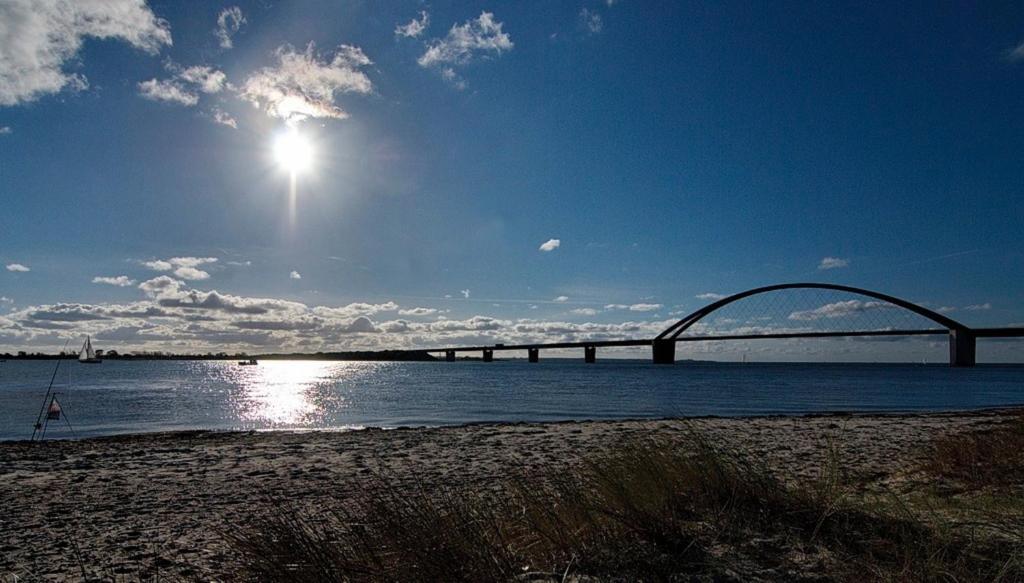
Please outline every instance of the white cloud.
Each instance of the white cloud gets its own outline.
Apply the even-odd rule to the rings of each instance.
[[[707,292],[696,295],[694,298],[707,301],[713,300],[717,300],[724,299],[726,295],[710,292]]]
[[[461,89],[465,87],[465,82],[454,72],[454,67],[466,65],[480,56],[498,55],[513,48],[513,43],[509,35],[502,31],[503,24],[495,20],[493,13],[483,11],[478,18],[469,20],[461,25],[453,25],[444,39],[434,39],[428,43],[426,52],[418,58],[418,64],[423,68],[440,67],[443,77]]]
[[[460,290],[460,292],[466,300],[470,297],[470,290],[468,289],[462,289],[464,290]]]
[[[152,261],[148,261],[141,263],[146,267],[152,270],[157,271],[168,271],[173,268],[172,264],[167,261],[159,260],[154,260]]]
[[[438,310],[433,308],[415,307],[408,309],[403,309],[398,311],[398,314],[402,316],[427,316],[437,314]]]
[[[175,103],[189,107],[197,105],[199,98],[197,94],[187,89],[177,82],[173,80],[158,80],[154,78],[149,80],[138,83],[138,87],[140,95],[149,100]]]
[[[818,270],[827,270],[847,267],[851,262],[847,259],[832,257],[823,257],[818,266]]]
[[[7,135],[12,133],[13,131],[11,127],[7,126],[0,126],[0,135]]]
[[[369,78],[361,69],[373,63],[359,48],[347,45],[340,45],[333,55],[322,58],[314,52],[314,46],[311,42],[304,52],[297,52],[290,46],[279,47],[275,52],[279,64],[273,67],[265,67],[248,77],[240,92],[240,96],[257,107],[264,109],[267,114],[291,122],[298,122],[310,117],[343,119],[348,117],[347,113],[335,103],[336,95],[342,93],[369,94],[374,89]]]
[[[183,257],[173,257],[167,260],[171,264],[175,266],[186,267],[197,267],[204,264],[215,263],[219,260],[215,257],[203,257],[185,256]]]
[[[551,301],[559,303],[563,303],[569,300],[568,296],[563,295],[559,295]]]
[[[158,260],[146,261],[142,263],[145,267],[155,271],[169,271],[173,270],[174,275],[182,279],[191,280],[204,280],[209,278],[210,274],[206,271],[198,268],[203,265],[215,263],[219,260],[215,257],[198,257],[186,256],[184,257],[173,257],[166,260]]]
[[[560,239],[553,238],[543,243],[539,246],[539,250],[545,252],[550,252],[560,247]]]
[[[92,279],[92,283],[112,285],[122,287],[128,287],[135,284],[135,280],[130,279],[125,275],[121,275],[119,276],[97,276]]]
[[[0,296],[0,303],[9,303],[13,304],[14,300],[11,298],[4,296]]]
[[[569,311],[573,314],[587,316],[591,316],[595,315],[600,312],[596,309],[590,308],[579,308]]]
[[[199,92],[210,94],[222,92],[227,85],[226,75],[221,71],[208,66],[193,66],[185,68],[179,66],[169,61],[166,65],[167,70],[173,73],[172,78],[160,80],[155,78],[138,83],[139,94],[147,99],[175,103],[189,107],[197,105],[199,101]]]
[[[86,37],[123,40],[136,48],[153,54],[172,43],[169,25],[155,16],[144,0],[69,1],[64,0],[5,0],[0,7],[0,107],[30,102],[48,94],[56,93],[66,88],[78,90],[88,87],[88,81],[83,75],[64,72],[65,63],[75,60]]]
[[[223,90],[226,85],[226,75],[221,71],[208,66],[192,66],[181,70],[177,73],[176,77],[181,80],[195,86],[198,90],[207,93],[217,93]]]
[[[872,310],[888,308],[889,304],[882,302],[875,301],[847,300],[826,304],[820,307],[810,310],[796,311],[791,313],[788,317],[791,320],[802,321],[812,321],[824,319],[831,319],[859,314]]]
[[[144,292],[148,297],[159,297],[165,295],[172,295],[178,291],[182,283],[166,275],[162,275],[139,284],[138,288]]]
[[[182,266],[174,270],[174,275],[182,279],[189,280],[204,280],[209,278],[210,274],[203,270],[190,266]]]
[[[238,128],[237,122],[231,115],[219,109],[215,108],[212,113],[212,118],[216,123],[230,127],[234,129]]]
[[[319,316],[338,318],[352,318],[358,316],[372,316],[382,312],[393,312],[399,309],[399,305],[392,301],[375,304],[374,303],[358,302],[351,303],[347,305],[338,307],[319,307],[313,308],[313,312]]]
[[[27,272],[31,271],[29,267],[19,263],[11,263],[6,265],[6,269],[11,272]]]
[[[627,310],[637,312],[646,312],[660,310],[663,306],[663,304],[648,303],[637,303],[632,305],[622,304],[608,304],[604,306],[606,310]]]
[[[429,14],[425,11],[421,11],[419,19],[414,18],[408,23],[404,25],[397,25],[394,32],[395,35],[410,38],[417,38],[424,32],[429,25]]]
[[[964,307],[964,310],[973,311],[979,311],[990,310],[992,307],[991,303],[984,303],[982,304],[975,304]]]
[[[241,10],[238,6],[232,6],[223,9],[219,14],[217,20],[217,27],[214,31],[214,36],[218,39],[220,47],[224,49],[229,49],[233,48],[233,44],[232,37],[240,30],[241,26],[247,22]]]
[[[300,280],[302,277],[300,273],[294,270],[290,272],[289,277],[291,279],[296,280]]]
[[[586,8],[582,8],[579,14],[580,25],[591,34],[599,34],[603,29],[603,21],[601,15]]]
[[[63,339],[92,333],[94,339],[120,351],[151,350],[183,352],[233,350],[299,351],[366,350],[431,347],[469,343],[569,341],[652,337],[669,323],[665,322],[578,323],[524,319],[501,319],[478,314],[457,320],[444,319],[413,321],[394,313],[409,311],[423,315],[428,308],[401,310],[395,302],[354,303],[338,307],[309,305],[280,299],[237,296],[220,292],[189,289],[184,282],[164,274],[138,284],[147,299],[123,304],[96,304],[64,303],[34,306],[4,314],[0,328],[0,346],[62,346]]]

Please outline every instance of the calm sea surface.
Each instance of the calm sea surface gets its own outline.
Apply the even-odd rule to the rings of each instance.
[[[250,368],[231,362],[191,361],[106,362],[96,366],[64,361],[57,375],[57,394],[77,436],[190,429],[332,429],[453,424],[486,421],[534,421],[708,415],[792,414],[833,411],[917,411],[963,409],[1024,404],[1024,365],[986,365],[956,370],[943,365],[843,364],[680,364],[659,367],[648,362],[607,360],[589,365],[577,360],[548,360],[535,365],[522,361],[431,363],[267,361]],[[55,361],[8,361],[0,363],[0,439],[24,439],[30,437]],[[48,437],[71,437],[63,422],[48,429]]]

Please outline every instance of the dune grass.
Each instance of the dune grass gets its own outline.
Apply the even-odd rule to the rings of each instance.
[[[399,484],[393,476],[379,474],[361,494],[326,508],[285,506],[246,527],[231,530],[226,537],[239,564],[238,579],[258,581],[502,581],[525,580],[669,581],[792,580],[874,581],[1024,581],[1020,539],[981,536],[984,529],[965,527],[910,509],[896,497],[855,497],[841,472],[842,461],[833,447],[818,479],[800,482],[782,479],[758,461],[711,442],[693,430],[683,440],[637,440],[589,458],[582,467],[540,476],[515,476],[487,491]],[[989,446],[972,445],[979,453]]]
[[[995,428],[989,430],[957,434],[935,440],[934,450],[926,467],[927,471],[940,478],[952,479],[968,487],[1006,487],[1024,484],[1024,416],[1014,416]]]

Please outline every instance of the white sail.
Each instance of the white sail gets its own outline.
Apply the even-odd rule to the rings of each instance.
[[[91,360],[95,359],[95,353],[93,349],[91,344],[91,340],[88,335],[86,340],[79,355],[79,360],[82,361]]]

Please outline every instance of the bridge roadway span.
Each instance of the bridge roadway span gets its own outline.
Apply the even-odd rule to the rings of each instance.
[[[424,350],[429,353],[444,353],[447,361],[454,361],[458,352],[481,352],[484,362],[491,362],[495,351],[527,350],[529,362],[538,362],[540,349],[583,348],[585,362],[596,363],[596,348],[603,347],[651,346],[653,363],[670,364],[675,362],[675,342],[686,342],[773,339],[935,335],[949,335],[950,365],[959,367],[974,366],[976,359],[976,338],[997,338],[1024,337],[1024,327],[971,328],[926,308],[882,293],[841,285],[817,283],[790,283],[756,288],[721,299],[684,317],[653,339],[600,340],[575,342],[455,347]],[[706,316],[731,303],[753,295],[787,289],[822,289],[846,292],[874,298],[914,312],[942,326],[942,328],[867,330],[718,335],[681,335],[684,331]]]

